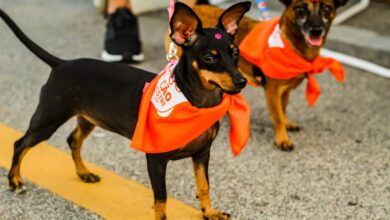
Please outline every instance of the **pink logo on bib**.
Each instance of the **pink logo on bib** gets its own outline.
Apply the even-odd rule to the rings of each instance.
[[[222,37],[222,35],[218,33],[216,33],[215,36],[216,39],[220,40]]]

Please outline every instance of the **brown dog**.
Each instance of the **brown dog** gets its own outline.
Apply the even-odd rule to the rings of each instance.
[[[336,9],[341,6],[346,4],[347,0],[280,0],[286,7],[282,15],[279,23],[282,36],[286,39],[287,43],[292,47],[299,56],[310,62],[319,56],[319,52],[324,43],[332,21],[336,14]],[[289,151],[294,149],[294,145],[288,138],[287,131],[299,131],[300,127],[287,119],[286,114],[286,110],[290,93],[294,89],[299,86],[306,76],[305,72],[291,79],[276,79],[265,76],[260,69],[241,56],[238,64],[240,71],[244,74],[248,81],[258,85],[263,85],[268,106],[272,116],[276,132],[276,144],[283,150]],[[214,26],[218,21],[218,17],[223,11],[222,9],[207,5],[199,5],[194,7],[194,11],[199,15],[202,21],[205,26]],[[235,40],[236,44],[241,44],[247,34],[260,22],[246,17],[244,17],[239,25],[239,28]]]

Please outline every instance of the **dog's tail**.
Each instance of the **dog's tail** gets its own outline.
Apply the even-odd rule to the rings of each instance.
[[[10,28],[19,40],[33,53],[39,58],[50,66],[54,67],[63,62],[65,62],[63,60],[53,55],[46,51],[35,43],[28,37],[23,33],[23,32],[9,16],[1,9],[0,10],[0,16]]]

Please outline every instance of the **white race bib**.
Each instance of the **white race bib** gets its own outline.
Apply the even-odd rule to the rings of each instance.
[[[158,81],[152,96],[152,102],[157,111],[158,115],[162,117],[168,117],[171,113],[176,105],[188,101],[184,95],[177,86],[175,80],[174,75],[171,68],[169,68]]]
[[[281,37],[281,31],[279,25],[276,25],[271,35],[269,36],[268,41],[268,47],[270,48],[275,47],[284,48],[284,44]]]

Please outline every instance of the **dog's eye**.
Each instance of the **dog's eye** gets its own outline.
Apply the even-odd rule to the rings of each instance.
[[[299,6],[294,8],[295,13],[299,16],[303,16],[306,15],[306,6]]]
[[[321,8],[323,9],[321,10],[325,13],[323,14],[329,15],[331,13],[332,9],[332,7],[328,5],[323,4]]]
[[[213,63],[215,61],[215,57],[214,56],[209,54],[209,55],[204,56],[203,59],[205,62],[209,63]]]

